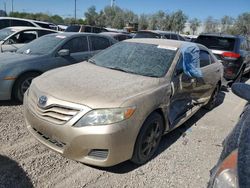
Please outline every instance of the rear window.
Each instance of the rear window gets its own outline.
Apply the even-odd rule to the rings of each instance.
[[[210,49],[221,50],[228,51],[232,51],[234,50],[235,40],[234,38],[219,37],[215,36],[199,36],[196,41],[196,43],[199,43],[205,46]]]
[[[133,37],[136,38],[160,38],[162,37],[158,34],[149,32],[139,32]]]
[[[81,27],[82,26],[68,26],[66,30],[64,31],[67,32],[79,32]]]

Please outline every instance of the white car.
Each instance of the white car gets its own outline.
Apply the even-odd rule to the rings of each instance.
[[[14,52],[19,48],[28,43],[42,36],[53,33],[58,32],[53,30],[41,28],[31,27],[10,27],[0,30],[0,52]]]

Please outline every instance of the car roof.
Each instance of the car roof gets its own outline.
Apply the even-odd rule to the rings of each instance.
[[[49,29],[43,28],[34,27],[20,26],[11,26],[13,27],[8,27],[6,28],[17,30],[15,31],[29,30],[29,29],[34,30],[41,30],[50,31],[57,32],[57,31]]]
[[[54,24],[52,23],[43,21],[28,19],[23,18],[11,17],[0,17],[0,19],[3,19],[1,20],[6,19],[20,20],[27,21],[35,23],[35,22],[39,23],[50,24]]]

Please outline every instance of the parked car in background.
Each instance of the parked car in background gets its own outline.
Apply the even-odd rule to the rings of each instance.
[[[28,43],[42,36],[49,34],[56,33],[56,31],[47,29],[32,27],[10,27],[0,30],[0,52],[8,52],[6,51],[14,52],[19,48]]]
[[[16,26],[33,27],[40,27],[50,29],[57,30],[57,26],[56,25],[52,23],[39,21],[35,20],[24,19],[11,17],[0,17],[0,29],[2,29],[8,27]]]
[[[104,28],[94,26],[86,25],[71,25],[67,27],[65,31],[66,32],[81,32],[96,33],[106,32],[108,31]]]
[[[150,160],[158,148],[162,135],[174,129],[182,124],[203,106],[212,110],[221,84],[222,72],[222,66],[207,48],[201,45],[179,41],[155,39],[130,39],[118,43],[96,55],[86,62],[50,71],[34,79],[29,89],[26,93],[24,103],[25,115],[28,129],[35,138],[48,147],[68,158],[96,166],[111,166],[130,159],[137,164],[142,164]]]
[[[224,66],[224,78],[229,81],[231,80],[234,81],[240,81],[242,77],[242,75],[248,73],[250,70],[250,44],[245,37],[241,36],[230,35],[222,34],[200,34],[197,39],[196,42],[204,45],[210,49],[211,49],[213,53],[217,58],[217,59],[221,61]]]
[[[223,142],[223,150],[219,159],[215,167],[211,171],[211,176],[208,188],[246,188],[250,187],[250,144],[249,146],[250,140],[250,94],[249,96],[250,90],[250,85],[245,84],[241,83],[236,83],[232,85],[232,90],[235,94],[244,99],[248,101],[248,102],[243,111],[236,125],[232,131]]]
[[[132,37],[132,35],[123,33],[113,32],[104,32],[100,33],[100,34],[109,36],[117,40],[117,41],[121,41],[129,39],[133,38]]]
[[[33,78],[34,78],[46,71],[55,68],[63,66],[71,65],[88,59],[95,54],[117,42],[115,40],[109,37],[95,34],[77,33],[59,33],[57,34],[52,34],[46,35],[35,40],[29,43],[22,47],[15,53],[4,53],[0,54],[0,100],[8,100],[13,98],[19,101],[23,101],[23,96],[25,92],[28,88]]]
[[[181,34],[182,37],[187,41],[191,42],[195,42],[198,36],[194,35],[189,35]]]
[[[175,40],[186,41],[183,37],[178,34],[170,32],[155,30],[140,30],[142,31],[138,31],[135,35],[134,38],[159,38]]]

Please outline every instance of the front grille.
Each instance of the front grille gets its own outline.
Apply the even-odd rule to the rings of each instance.
[[[30,94],[28,104],[31,111],[33,112],[42,119],[59,125],[64,124],[73,118],[80,110],[78,109],[74,109],[70,107],[67,107],[55,104],[51,104],[48,106],[44,107],[40,107],[38,104],[38,98],[34,93],[30,92]]]
[[[52,139],[42,133],[38,131],[34,128],[32,129],[43,138],[56,146],[60,148],[63,148],[66,144],[62,142]]]
[[[88,156],[93,157],[97,159],[103,160],[107,158],[108,154],[108,150],[102,149],[94,149],[90,151],[88,155]]]

